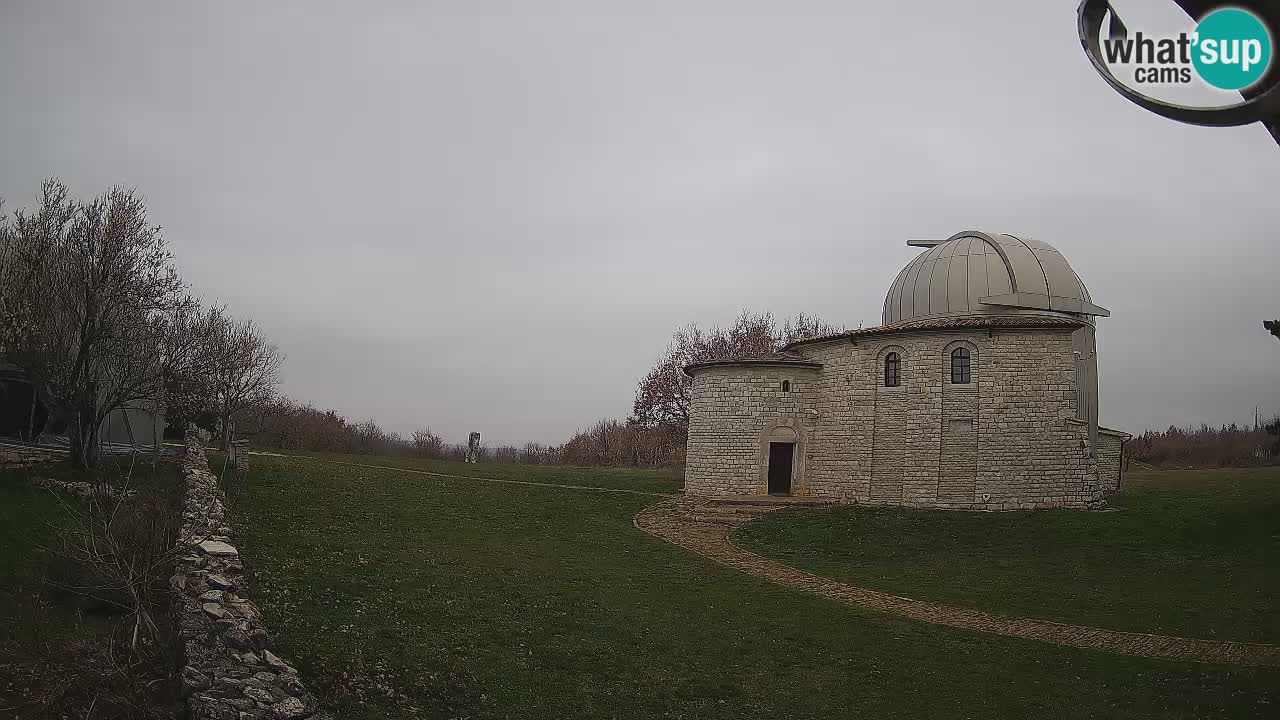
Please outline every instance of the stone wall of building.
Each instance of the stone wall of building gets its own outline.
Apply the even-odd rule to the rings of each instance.
[[[1111,494],[1119,491],[1122,477],[1123,443],[1130,438],[1128,434],[1104,428],[1099,430],[1098,436],[1097,459],[1099,483],[1103,492],[1107,494]]]
[[[695,372],[686,485],[691,494],[761,494],[762,429],[780,415],[801,417],[805,431],[803,477],[797,477],[792,494],[819,496],[849,502],[943,508],[995,510],[1091,506],[1103,499],[1105,471],[1088,456],[1087,427],[1076,421],[1078,400],[1071,329],[996,329],[990,331],[952,330],[908,331],[799,346],[792,351],[822,366],[804,386],[804,406],[782,408],[764,400],[782,375],[772,369],[745,367],[708,367]],[[963,346],[970,351],[972,383],[951,384],[951,350]],[[900,387],[883,386],[884,358],[890,351],[900,354]]]
[[[981,455],[974,506],[1007,509],[1058,507],[1085,507],[1099,500],[1096,479],[1079,426],[1066,422],[1077,415],[1076,371],[1070,332],[1025,330],[1016,332],[997,332],[986,340],[987,357],[978,380],[981,397],[979,415]]]
[[[811,410],[817,374],[814,369],[799,367],[715,367],[704,368],[693,377],[685,478],[696,477],[696,482],[686,482],[686,492],[692,495],[767,494],[767,481],[764,470],[767,463],[767,435],[775,431],[794,431],[797,443],[793,477],[793,494],[809,494],[803,484],[805,453],[813,420]],[[790,391],[782,392],[783,381],[789,381]]]
[[[331,718],[317,713],[317,703],[291,665],[271,651],[271,640],[257,606],[249,598],[248,577],[240,558],[217,478],[210,472],[203,444],[209,437],[198,431],[189,433],[182,461],[186,487],[182,526],[178,538],[179,565],[170,583],[177,595],[175,620],[185,659],[180,678],[190,720],[293,720]]]

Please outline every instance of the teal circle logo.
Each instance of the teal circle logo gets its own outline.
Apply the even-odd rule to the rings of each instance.
[[[1196,27],[1195,49],[1192,58],[1193,65],[1201,78],[1211,86],[1225,90],[1240,90],[1257,82],[1267,70],[1272,58],[1272,41],[1269,31],[1259,18],[1249,11],[1236,8],[1225,8],[1213,12],[1204,17]]]

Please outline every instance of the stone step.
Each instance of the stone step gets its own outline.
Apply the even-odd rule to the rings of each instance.
[[[678,514],[684,521],[727,526],[737,526],[745,524],[764,514],[789,507],[822,507],[834,505],[832,501],[816,498],[781,496],[732,496],[728,497],[687,497],[682,499],[678,506]]]
[[[731,508],[702,507],[680,509],[681,514],[687,516],[694,515],[734,519],[745,522],[771,511],[769,509],[757,511],[743,511]]]
[[[830,499],[796,496],[742,496],[740,497],[717,497],[709,500],[715,504],[724,505],[754,507],[768,507],[772,508],[794,506],[820,506],[834,504]]]
[[[710,501],[708,502],[688,502],[682,503],[682,507],[693,508],[711,508],[729,511],[744,512],[766,512],[786,506],[779,504],[773,504],[755,503],[751,504],[741,503],[728,503],[716,501]]]
[[[698,522],[706,522],[733,525],[747,524],[759,516],[741,515],[707,514],[705,513],[687,513],[680,516],[686,520]]]
[[[683,517],[689,521],[693,522],[718,525],[735,526],[744,524],[750,520],[752,516],[740,516],[736,517],[721,515],[693,514],[688,514]]]
[[[833,501],[820,497],[809,497],[786,495],[747,495],[735,496],[726,496],[687,498],[686,502],[695,502],[704,505],[728,505],[746,507],[781,507],[823,505],[832,505]]]

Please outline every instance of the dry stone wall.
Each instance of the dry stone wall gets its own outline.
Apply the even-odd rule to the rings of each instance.
[[[695,371],[685,485],[691,495],[761,494],[764,461],[762,429],[781,418],[799,420],[804,427],[803,462],[797,463],[792,493],[850,502],[940,508],[995,510],[1097,506],[1118,474],[1118,444],[1099,440],[1099,462],[1089,456],[1086,425],[1075,419],[1079,411],[1071,328],[909,331],[800,346],[793,351],[823,367],[805,374],[765,367],[715,366]],[[952,384],[950,373],[951,350],[963,346],[971,352],[972,383]],[[883,386],[883,359],[890,351],[900,354],[900,387]],[[802,377],[801,392],[780,403],[775,392],[780,379]]]
[[[180,674],[190,720],[294,720],[332,718],[317,711],[317,699],[307,691],[294,667],[271,650],[272,643],[258,607],[249,598],[248,579],[234,539],[218,480],[210,471],[204,447],[208,434],[189,433],[182,461],[186,487],[183,522],[179,537],[180,564],[170,582],[177,594],[176,623],[186,662]]]

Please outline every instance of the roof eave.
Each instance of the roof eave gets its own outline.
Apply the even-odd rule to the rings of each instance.
[[[1055,316],[1052,323],[1029,315],[1026,321],[1009,322],[1009,316],[998,316],[992,319],[964,318],[973,322],[964,325],[932,324],[926,323],[890,325],[844,332],[838,334],[795,341],[783,347],[782,351],[789,351],[797,347],[828,342],[838,342],[844,340],[854,340],[864,337],[922,332],[941,332],[988,329],[1069,329],[1074,330],[1090,324],[1083,320]]]
[[[822,363],[800,360],[783,360],[779,359],[761,360],[755,360],[746,358],[714,360],[692,363],[683,368],[683,372],[691,377],[698,371],[713,367],[784,367],[802,369],[818,370],[822,368]]]

